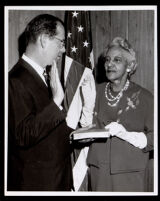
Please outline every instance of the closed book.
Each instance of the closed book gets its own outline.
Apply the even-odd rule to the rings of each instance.
[[[91,127],[93,128],[87,128],[89,129],[83,128],[77,129],[76,131],[72,132],[70,136],[72,140],[77,140],[91,138],[108,138],[110,136],[108,131],[104,128],[100,129],[100,128]]]

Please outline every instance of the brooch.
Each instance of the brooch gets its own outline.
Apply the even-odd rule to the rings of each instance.
[[[132,94],[131,98],[127,97],[127,106],[125,110],[128,111],[130,108],[135,109],[136,109],[136,107],[139,103],[139,98],[138,98],[140,93],[140,89],[139,91]]]

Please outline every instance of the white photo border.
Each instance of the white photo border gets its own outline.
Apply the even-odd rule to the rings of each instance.
[[[138,6],[110,6],[104,5],[106,6],[101,6],[95,5],[97,6],[5,6],[4,11],[4,21],[5,27],[4,31],[5,41],[4,40],[5,46],[5,67],[4,71],[5,81],[4,89],[5,93],[5,122],[4,153],[4,195],[7,196],[64,196],[101,196],[108,196],[112,195],[117,196],[126,196],[133,195],[131,196],[144,195],[158,195],[158,129],[157,131],[158,123],[158,100],[157,102],[158,96],[158,84],[157,75],[158,71],[157,38],[157,6],[153,5],[153,6],[148,5]],[[7,154],[8,146],[7,142],[8,138],[8,68],[8,47],[9,39],[8,35],[9,25],[9,10],[58,10],[60,11],[73,10],[102,11],[107,11],[112,10],[116,11],[123,10],[154,10],[154,151],[154,191],[152,192],[95,192],[64,192],[59,191],[55,192],[43,191],[44,192],[38,191],[39,192],[33,191],[7,191]]]

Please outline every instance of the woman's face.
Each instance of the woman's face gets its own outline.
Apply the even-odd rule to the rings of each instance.
[[[105,66],[106,76],[108,79],[109,80],[113,82],[117,80],[121,81],[123,79],[127,79],[127,70],[126,72],[127,64],[127,60],[125,56],[124,58],[123,50],[120,48],[116,47],[111,47],[107,53],[106,57]]]

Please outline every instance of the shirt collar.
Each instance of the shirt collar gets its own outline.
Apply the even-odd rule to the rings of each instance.
[[[34,70],[35,70],[45,83],[46,84],[44,76],[43,77],[44,68],[39,65],[31,59],[24,54],[22,55],[22,59],[23,59],[28,63],[29,63]]]

